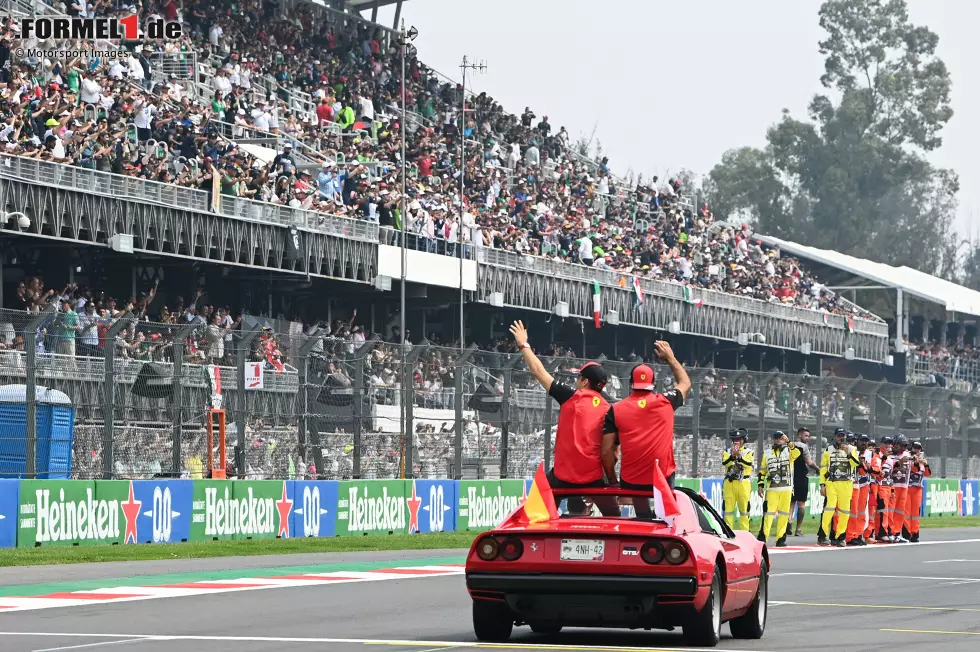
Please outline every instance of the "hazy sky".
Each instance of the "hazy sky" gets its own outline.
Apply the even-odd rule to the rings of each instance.
[[[573,138],[595,132],[617,175],[625,176],[628,170],[663,176],[684,167],[704,175],[718,162],[724,150],[745,145],[763,146],[767,127],[778,120],[783,107],[802,119],[811,96],[819,91],[823,62],[816,43],[824,36],[818,24],[819,0],[607,0],[410,0],[403,5],[402,18],[420,31],[415,43],[425,64],[458,81],[462,56],[487,61],[488,71],[467,78],[467,88],[488,93],[514,113],[528,106],[539,116],[547,115],[555,130],[564,124]],[[976,73],[980,44],[975,28],[980,21],[980,3],[975,0],[908,0],[911,21],[930,27],[940,38],[938,53],[951,72],[953,118],[943,132],[944,146],[930,157],[935,165],[956,169],[961,179],[960,206],[956,227],[966,237],[980,230],[980,77]],[[393,8],[379,12],[380,23],[391,26]]]

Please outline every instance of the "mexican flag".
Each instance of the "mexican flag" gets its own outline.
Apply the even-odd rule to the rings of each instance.
[[[601,289],[598,281],[594,280],[593,283],[593,315],[596,328],[601,328]]]
[[[853,316],[848,315],[845,319],[846,323],[846,328],[848,333],[854,333],[854,325]]]
[[[643,305],[644,301],[644,297],[643,292],[641,286],[639,277],[633,275],[633,287],[636,299],[636,305],[639,306]]]
[[[683,291],[683,295],[684,301],[696,307],[701,307],[704,301],[700,298],[694,299],[690,286],[684,286]]]

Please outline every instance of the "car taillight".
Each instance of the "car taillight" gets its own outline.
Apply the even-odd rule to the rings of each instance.
[[[640,555],[644,562],[651,564],[657,564],[664,560],[665,554],[664,547],[659,541],[647,541],[641,548]]]
[[[672,564],[676,565],[684,563],[688,557],[688,551],[684,544],[677,542],[669,542],[664,547],[664,554],[667,561]]]
[[[500,556],[507,561],[514,561],[520,558],[523,553],[523,545],[520,539],[516,538],[507,538],[500,542]]]
[[[500,547],[496,539],[492,537],[486,537],[477,545],[477,554],[483,561],[491,561],[497,558],[500,551]]]

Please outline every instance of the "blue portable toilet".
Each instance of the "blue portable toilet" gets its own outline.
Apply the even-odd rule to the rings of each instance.
[[[74,430],[74,409],[71,399],[61,391],[38,386],[36,390],[37,411],[35,457],[35,477],[39,479],[68,479],[71,474],[72,453]],[[26,477],[26,430],[27,422],[26,385],[0,385],[0,478],[17,478]]]

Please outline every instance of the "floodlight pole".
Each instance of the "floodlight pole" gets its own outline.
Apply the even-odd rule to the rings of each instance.
[[[488,68],[484,62],[476,63],[470,63],[468,57],[464,55],[460,66],[462,74],[461,108],[460,149],[459,212],[457,228],[457,233],[459,264],[459,323],[460,349],[465,348],[464,313],[465,296],[463,280],[463,222],[465,191],[465,170],[466,166],[465,153],[466,105],[466,74],[468,70],[483,72]]]

